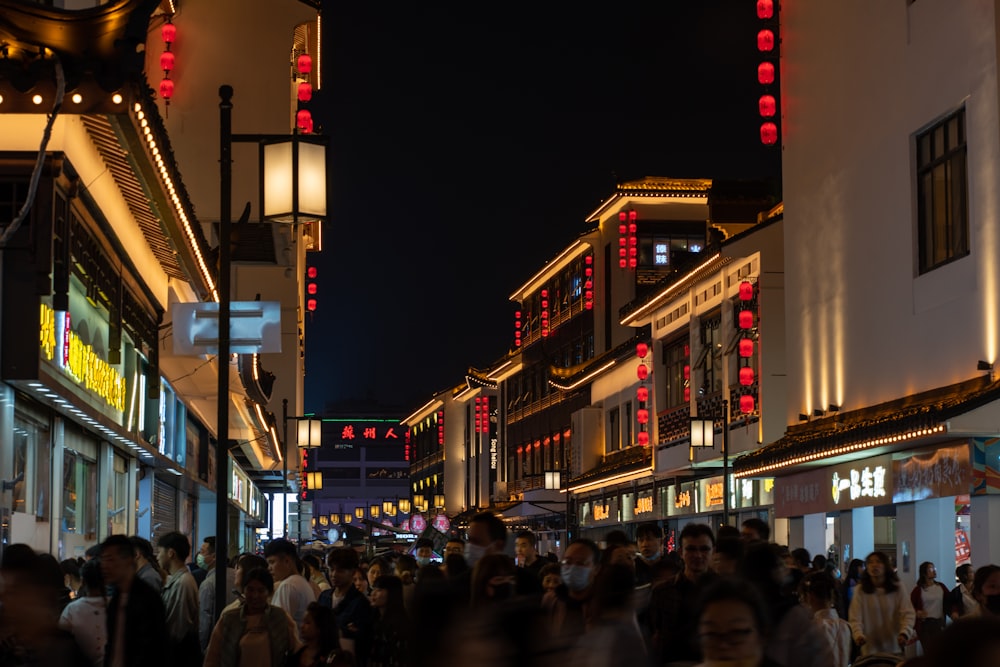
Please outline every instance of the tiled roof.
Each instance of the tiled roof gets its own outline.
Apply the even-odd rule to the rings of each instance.
[[[638,471],[651,465],[652,455],[652,447],[633,446],[604,456],[601,464],[577,477],[573,478],[569,481],[569,486],[577,486],[597,481],[608,476]]]

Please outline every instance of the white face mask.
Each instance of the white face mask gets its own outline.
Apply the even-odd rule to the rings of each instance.
[[[465,543],[465,560],[470,568],[474,567],[477,562],[485,555],[486,555],[487,547],[473,544],[470,542]]]
[[[206,561],[204,555],[200,553],[197,553],[195,561],[197,566],[202,569],[207,569]]]
[[[592,568],[585,566],[565,564],[561,566],[561,579],[570,591],[575,592],[580,592],[586,589],[590,583],[590,579]]]

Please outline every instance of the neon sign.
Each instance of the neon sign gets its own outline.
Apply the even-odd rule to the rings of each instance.
[[[674,505],[676,509],[692,508],[692,496],[690,490],[685,490],[677,493],[675,497]]]
[[[609,507],[607,504],[597,505],[595,503],[594,510],[594,520],[599,521],[608,519],[610,516]]]
[[[847,491],[851,500],[856,500],[863,496],[874,498],[886,496],[885,480],[887,471],[883,466],[878,465],[873,468],[866,466],[861,470],[852,467],[847,473],[847,477],[841,478],[838,471],[833,472],[831,480],[831,491],[834,504],[839,504],[842,492]]]
[[[707,502],[708,506],[711,507],[722,505],[724,494],[722,481],[706,484]]]
[[[635,512],[637,514],[653,513],[653,500],[651,496],[637,498]]]

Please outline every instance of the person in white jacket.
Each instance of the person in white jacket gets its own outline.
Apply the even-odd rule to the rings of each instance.
[[[851,628],[848,622],[840,618],[834,606],[835,582],[831,574],[826,570],[810,572],[802,582],[803,601],[813,612],[813,622],[819,629],[826,640],[833,658],[833,667],[846,667],[850,664],[852,635]]]
[[[866,568],[852,598],[848,616],[854,640],[860,648],[861,656],[882,653],[901,655],[914,632],[915,612],[908,595],[901,589],[898,578],[891,567],[887,556],[880,552],[873,552],[865,559]]]

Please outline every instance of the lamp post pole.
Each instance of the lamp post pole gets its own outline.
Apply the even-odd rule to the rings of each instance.
[[[282,497],[283,537],[288,540],[287,501],[287,460],[288,452],[286,444],[288,439],[287,427],[288,419],[288,399],[283,397],[282,404],[282,426],[283,430],[282,437],[282,487],[281,491]]]
[[[232,163],[231,159],[232,139],[232,128],[231,121],[233,88],[227,84],[219,87],[220,103],[220,198],[219,251],[218,282],[219,296],[218,341],[217,367],[218,371],[216,475],[216,541],[215,617],[216,621],[226,604],[227,582],[226,569],[228,561],[228,457],[229,435],[229,368],[230,346],[230,254]]]
[[[730,490],[728,456],[729,450],[729,427],[730,421],[729,404],[728,400],[722,400],[723,422],[722,454],[723,464],[723,524],[728,526],[730,517],[729,512]]]

